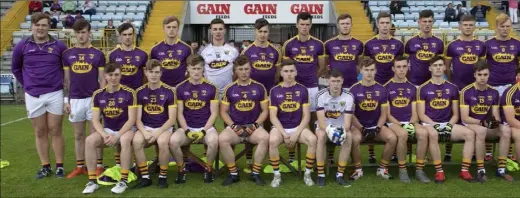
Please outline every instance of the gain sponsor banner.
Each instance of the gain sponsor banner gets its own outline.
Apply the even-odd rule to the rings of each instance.
[[[253,24],[257,18],[264,18],[273,24],[294,24],[296,21],[296,16],[302,12],[309,12],[313,17],[313,23],[320,24],[325,24],[329,23],[329,12],[330,6],[328,1],[190,1],[190,20],[191,24],[209,24],[212,19],[219,18],[224,20],[226,24]]]

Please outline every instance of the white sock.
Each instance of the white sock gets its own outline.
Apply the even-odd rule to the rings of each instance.
[[[143,175],[142,178],[145,179],[149,179],[149,175]]]
[[[236,175],[234,176],[238,175],[238,172],[233,172],[235,173],[230,173],[230,175]]]
[[[499,173],[505,173],[505,168],[498,168]]]
[[[325,174],[318,174],[318,177],[325,177]]]
[[[336,175],[336,177],[343,177],[343,173],[338,172]]]
[[[310,174],[312,170],[307,168],[305,170],[305,174]]]
[[[280,171],[278,170],[273,171],[274,174],[280,175]]]

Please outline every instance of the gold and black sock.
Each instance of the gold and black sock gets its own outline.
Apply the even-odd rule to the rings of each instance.
[[[324,162],[317,162],[317,165],[318,177],[325,177],[325,173]]]
[[[227,164],[228,169],[231,175],[238,175],[238,171],[235,163],[229,163],[231,164]]]
[[[513,145],[510,145],[508,155],[509,158],[512,158],[513,156]],[[520,160],[519,158],[518,160]]]
[[[144,178],[149,179],[149,175],[147,163],[145,162],[138,164],[138,167],[142,178]]]
[[[91,172],[90,170],[88,173],[88,177],[89,181],[91,181],[97,183],[96,172],[94,171]]]
[[[486,151],[486,155],[491,155],[492,153],[492,148],[493,144],[491,143],[486,143],[485,147]]]
[[[375,158],[375,154],[374,147],[376,147],[372,144],[371,144],[369,145],[368,146],[369,157],[371,158]]]
[[[338,167],[336,177],[343,177],[343,174],[345,170],[347,163],[345,162],[339,161],[338,163]]]
[[[334,160],[335,148],[336,147],[327,147],[328,160],[331,161],[333,161]]]
[[[103,158],[99,158],[101,159],[97,159],[97,167],[103,167]]]
[[[406,161],[398,161],[398,165],[399,169],[404,170],[406,169]]]
[[[354,169],[357,170],[361,170],[362,169],[361,162],[357,162],[355,163],[354,164]]]
[[[309,173],[310,173],[313,167],[314,167],[315,159],[315,155],[311,153],[307,153],[306,156],[306,171],[304,172]]]
[[[114,152],[114,156],[115,160],[117,166],[120,166],[120,153],[116,152]]]
[[[499,156],[498,159],[498,168],[499,172],[504,173],[505,173],[506,165],[507,161],[507,157],[503,156]]]
[[[388,161],[386,160],[382,160],[381,159],[379,168],[382,169],[387,169],[388,163]]]
[[[279,157],[274,157],[276,158],[271,158],[270,161],[271,165],[273,169],[273,172],[276,174],[280,174],[279,169],[280,169],[279,165],[280,161],[279,162]]]
[[[422,158],[421,160],[417,159],[416,162],[416,170],[423,170],[423,169],[425,165],[424,161]]]
[[[121,169],[121,181],[125,181],[123,182],[128,183],[128,178],[129,170],[127,169]]]
[[[453,145],[452,143],[446,143],[445,148],[445,155],[451,156],[452,149]]]
[[[259,174],[262,166],[262,164],[254,163],[253,166],[252,170],[252,174]]]
[[[77,160],[76,162],[76,166],[79,168],[83,168],[85,165],[85,160]]]
[[[436,172],[443,172],[442,164],[441,160],[434,160],[434,161],[433,163],[436,170]]]
[[[468,171],[471,164],[471,159],[469,159],[463,158],[462,163],[461,171]]]
[[[43,162],[45,163],[42,163],[42,168],[47,169],[51,169],[51,167],[50,163],[47,162]]]
[[[295,148],[288,148],[288,159],[289,163],[293,162],[295,159]]]
[[[168,169],[168,165],[160,165],[159,179],[160,178],[166,178],[167,176]]]

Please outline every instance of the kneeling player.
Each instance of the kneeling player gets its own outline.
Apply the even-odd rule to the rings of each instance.
[[[328,88],[321,90],[317,96],[317,128],[316,132],[317,140],[317,149],[316,153],[317,161],[318,175],[317,182],[319,186],[325,186],[326,182],[324,168],[326,144],[328,138],[326,131],[328,127],[334,127],[343,129],[345,136],[344,142],[340,142],[339,146],[341,146],[338,163],[338,170],[336,176],[336,182],[345,187],[351,186],[349,182],[344,180],[343,175],[350,154],[352,142],[352,135],[350,131],[351,127],[351,121],[353,110],[353,96],[346,90],[342,89],[343,81],[344,81],[342,73],[338,69],[329,70]]]
[[[203,77],[204,69],[204,59],[199,54],[191,54],[187,60],[187,70],[190,77],[178,85],[176,91],[178,100],[177,113],[178,121],[180,128],[176,130],[170,139],[170,148],[179,169],[179,173],[175,182],[179,184],[185,183],[185,170],[182,150],[180,146],[186,146],[192,143],[197,143],[201,142],[208,146],[207,153],[207,162],[204,174],[204,182],[209,183],[213,182],[212,165],[218,151],[218,134],[216,130],[213,126],[218,115],[218,91],[216,87]]]
[[[461,125],[456,124],[459,118],[459,94],[457,86],[445,80],[443,76],[446,69],[443,59],[439,56],[435,56],[430,61],[430,65],[429,69],[433,77],[418,88],[418,105],[417,103],[418,114],[423,126],[427,129],[429,137],[429,151],[434,161],[433,162],[436,169],[435,183],[443,183],[445,179],[445,175],[442,168],[441,155],[439,145],[439,141],[446,142],[464,140],[462,167],[459,177],[469,182],[473,179],[468,170],[471,164],[471,157],[474,151],[475,141],[475,133],[469,129]]]
[[[376,175],[386,179],[391,179],[392,177],[388,172],[387,166],[392,155],[394,153],[397,142],[397,136],[385,125],[388,113],[388,104],[387,91],[384,86],[377,83],[374,79],[376,71],[375,61],[368,57],[361,59],[359,65],[362,76],[362,80],[352,86],[350,92],[354,96],[355,110],[353,122],[354,128],[352,128],[353,135],[352,146],[352,162],[354,163],[355,171],[350,177],[351,180],[356,180],[363,176],[361,165],[360,143],[364,141],[371,140],[385,142],[382,158],[378,169]]]
[[[281,175],[279,169],[279,146],[282,142],[289,148],[294,148],[298,142],[307,145],[306,164],[306,168],[304,176],[304,181],[307,186],[312,186],[314,183],[311,177],[311,171],[314,165],[317,139],[315,135],[307,128],[310,118],[310,113],[309,98],[307,88],[295,81],[297,73],[293,60],[287,59],[282,61],[282,65],[280,70],[283,82],[271,89],[270,94],[270,120],[274,127],[270,132],[269,151],[270,160],[274,171],[274,176],[271,187],[279,187],[281,181]]]
[[[239,181],[238,171],[235,164],[235,156],[231,145],[235,145],[244,142],[249,142],[258,145],[255,152],[253,168],[251,178],[257,185],[265,185],[259,174],[262,164],[268,148],[269,135],[265,129],[261,126],[267,118],[268,114],[268,100],[266,91],[263,85],[250,79],[251,67],[249,59],[246,55],[241,55],[233,62],[234,73],[237,77],[237,81],[227,86],[225,90],[220,110],[220,114],[223,120],[228,126],[219,136],[219,147],[223,157],[224,161],[227,165],[231,175],[221,185],[227,186]]]
[[[520,163],[520,68],[517,68],[516,73],[516,77],[517,83],[505,90],[503,95],[501,99],[501,103],[503,110],[503,120],[505,120],[510,127],[512,131],[512,136],[515,143],[515,151],[517,156],[516,160]]]
[[[89,181],[82,193],[87,194],[93,193],[99,187],[96,178],[96,170],[97,148],[109,147],[116,146],[117,150],[120,150],[121,162],[121,181],[114,186],[111,190],[113,193],[120,194],[124,192],[127,188],[127,182],[131,159],[132,141],[135,129],[133,128],[136,120],[136,92],[130,88],[120,84],[121,76],[121,68],[118,64],[110,63],[105,66],[105,78],[107,81],[107,86],[94,92],[92,106],[92,119],[93,125],[97,133],[93,133],[87,137],[85,152]],[[99,121],[103,118],[103,124]]]
[[[152,185],[149,175],[144,149],[155,144],[159,146],[159,155],[160,173],[158,182],[160,188],[166,188],[168,185],[166,175],[168,169],[169,157],[169,140],[173,130],[173,126],[176,120],[176,105],[174,88],[167,85],[160,81],[162,75],[161,64],[158,60],[153,59],[147,62],[145,69],[145,75],[148,81],[147,84],[137,89],[137,102],[138,106],[137,113],[136,125],[139,132],[135,133],[133,140],[133,147],[137,165],[142,177],[140,181],[134,188],[142,188]]]
[[[416,165],[416,178],[424,183],[430,182],[423,170],[425,157],[428,144],[428,135],[425,128],[418,124],[418,119],[416,107],[416,87],[407,80],[406,76],[409,68],[407,59],[403,57],[396,57],[392,69],[395,73],[393,78],[385,84],[387,91],[390,105],[387,126],[396,134],[398,138],[396,151],[398,160],[400,181],[408,183],[410,180],[406,168],[406,162],[407,142],[409,138],[417,140]]]

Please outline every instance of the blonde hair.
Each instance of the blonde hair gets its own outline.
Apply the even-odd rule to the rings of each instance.
[[[510,20],[510,17],[504,13],[499,14],[496,18],[496,24],[499,25],[500,25],[504,23],[509,20]]]

